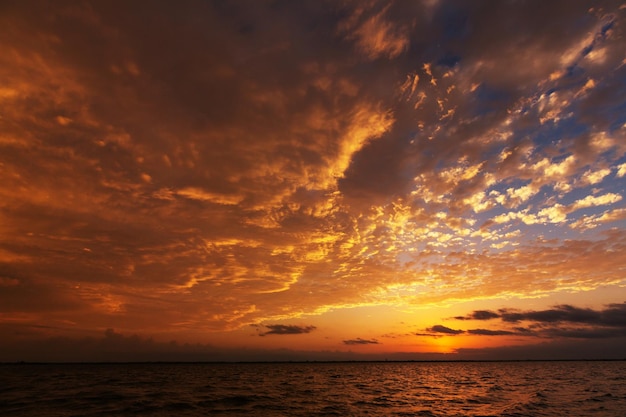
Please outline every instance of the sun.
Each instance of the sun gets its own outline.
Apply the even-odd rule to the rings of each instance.
[[[447,354],[456,353],[458,346],[458,342],[455,342],[454,337],[442,336],[438,337],[432,337],[428,344],[428,352]]]

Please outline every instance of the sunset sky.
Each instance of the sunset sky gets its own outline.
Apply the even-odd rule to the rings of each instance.
[[[0,361],[422,359],[625,358],[626,345],[626,1],[444,1],[316,1],[35,1],[3,0],[0,9]]]

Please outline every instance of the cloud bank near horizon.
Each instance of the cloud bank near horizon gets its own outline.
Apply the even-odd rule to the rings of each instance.
[[[441,325],[436,325],[429,328],[422,335],[432,335],[436,337],[442,335],[463,335],[461,334],[488,336],[528,336],[551,339],[556,338],[565,338],[588,339],[626,337],[626,302],[619,304],[610,304],[601,310],[597,310],[569,305],[557,305],[550,309],[537,311],[522,311],[511,309],[501,309],[497,312],[486,310],[476,310],[467,315],[454,317],[454,319],[464,321],[490,321],[499,319],[500,323],[510,327],[503,329],[470,329],[466,330],[454,329]]]
[[[451,353],[429,352],[411,352],[395,351],[375,352],[343,351],[339,349],[321,350],[302,350],[253,347],[239,348],[227,348],[201,343],[182,343],[174,340],[165,342],[135,334],[129,335],[122,334],[112,329],[107,329],[103,334],[86,337],[49,337],[35,336],[35,332],[22,334],[20,338],[11,338],[0,346],[0,362],[129,362],[164,361],[198,362],[279,361],[372,361],[387,360],[410,361],[487,360],[575,360],[594,359],[623,360],[626,334],[622,333],[599,338],[580,334],[565,338],[559,337],[549,337],[537,342],[523,345],[506,345],[498,347],[472,348],[460,348]],[[342,344],[353,347],[382,344],[377,339],[343,339]],[[431,330],[455,337],[465,331],[454,331],[444,326],[434,326]],[[468,330],[465,334],[489,336],[500,335],[499,331],[487,330]],[[433,337],[431,333],[420,335],[424,337]],[[297,335],[302,333],[276,333]]]

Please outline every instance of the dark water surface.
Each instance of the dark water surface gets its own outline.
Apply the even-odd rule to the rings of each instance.
[[[173,364],[0,364],[0,416],[102,416],[129,415],[162,416],[176,415],[329,416],[375,416],[379,415],[408,416],[626,416],[626,362],[554,362],[348,363]]]

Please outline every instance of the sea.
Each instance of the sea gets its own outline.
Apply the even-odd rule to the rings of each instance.
[[[626,416],[626,361],[564,361],[524,362],[336,362],[278,363],[113,363],[91,364],[0,364],[0,416],[327,416]]]

